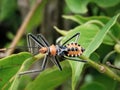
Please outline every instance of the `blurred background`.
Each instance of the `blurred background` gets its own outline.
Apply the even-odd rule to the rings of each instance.
[[[1,37],[0,44],[0,48],[7,47],[9,47],[13,40],[16,34],[20,29],[21,31],[21,26],[23,26],[23,30],[24,29],[19,42],[17,42],[17,45],[20,46],[26,45],[26,34],[29,33],[34,33],[34,34],[38,33],[42,33],[47,39],[50,43],[54,43],[56,39],[56,38],[60,36],[53,28],[53,26],[56,26],[60,28],[61,29],[68,30],[78,25],[76,23],[69,20],[66,20],[62,18],[62,15],[72,15],[79,14],[86,17],[95,16],[107,16],[111,17],[115,15],[119,12],[120,12],[120,4],[119,0],[115,0],[114,2],[110,0],[104,1],[105,0],[99,1],[94,0],[92,1],[86,1],[78,0],[75,2],[72,0],[69,1],[65,0],[23,0],[10,0],[12,1],[6,0],[0,0],[0,39]],[[26,18],[29,18],[28,22],[25,21]],[[79,4],[75,3],[77,2],[81,3]],[[33,8],[36,8],[36,10],[33,10]],[[32,15],[30,16],[29,14],[31,13]],[[24,23],[24,27],[23,25]]]
[[[54,26],[56,26],[62,30],[68,31],[73,28],[79,25],[79,24],[71,20],[64,19],[62,15],[79,15],[85,18],[90,17],[96,17],[96,18],[100,16],[106,18],[106,19],[102,19],[103,22],[107,19],[109,19],[120,12],[120,0],[0,0],[0,48],[4,48],[5,47],[10,48],[18,46],[27,46],[26,36],[29,32],[30,33],[36,34],[41,33],[51,44],[56,42],[56,39],[61,36],[58,32],[57,33],[53,27]],[[108,77],[99,73],[99,72],[92,68],[86,68],[81,77],[83,77],[82,78],[78,84],[78,87],[76,87],[76,90],[116,90],[120,90],[120,88],[119,83]],[[102,60],[105,56],[108,53],[114,48],[113,44],[109,45],[102,44],[97,51],[100,56],[100,60]],[[70,80],[69,80],[65,82],[65,86],[63,82],[63,86],[64,87],[60,86],[55,90],[71,90],[71,87],[66,87],[70,85]],[[8,54],[2,55],[5,53],[1,54],[0,53],[1,57],[5,56],[21,51],[21,49],[16,50],[18,51],[14,50],[11,51],[7,50]],[[114,55],[109,59],[113,60],[116,56],[116,54],[112,54]],[[105,50],[103,49],[107,49],[108,50],[104,52],[100,50]],[[82,85],[82,89],[77,89],[81,87]],[[108,88],[106,89],[105,84]],[[117,33],[119,37],[119,33]],[[118,22],[120,21],[119,19]]]

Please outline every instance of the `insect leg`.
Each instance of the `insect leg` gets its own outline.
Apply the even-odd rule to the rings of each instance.
[[[84,60],[75,58],[63,56],[63,58],[68,60],[81,62],[87,62],[87,60]]]
[[[37,40],[37,37],[30,33],[27,35],[27,41],[29,49],[30,52],[33,53],[32,48],[33,47],[32,44],[31,38],[36,44],[37,42],[38,46],[43,47],[44,46],[39,40],[38,38]]]
[[[59,61],[56,56],[52,58],[53,63],[57,65],[62,72],[62,68],[59,62]]]
[[[42,44],[39,40],[38,38],[37,40],[37,37],[30,33],[28,34],[28,38],[30,41],[30,38],[35,42],[41,47],[45,46],[43,45],[45,44]]]
[[[42,65],[42,68],[38,70],[32,70],[19,73],[19,76],[26,74],[38,72],[40,72],[44,70],[47,63],[47,61],[48,55],[45,55]]]
[[[46,46],[47,47],[51,46],[50,45],[43,35],[41,34],[37,34],[37,38],[42,40],[42,41]]]
[[[76,36],[75,43],[78,42],[78,41],[80,34],[79,32]]]
[[[30,38],[31,40],[29,33],[27,36],[27,44],[29,48],[28,48],[30,53],[31,51],[33,53],[32,49],[31,45],[32,46],[31,42]]]
[[[80,33],[77,33],[71,37],[61,45],[63,46],[64,45],[73,38],[76,37],[77,37],[75,41],[76,43],[80,35]]]

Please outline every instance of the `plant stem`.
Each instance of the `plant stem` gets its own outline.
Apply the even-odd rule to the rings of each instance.
[[[105,56],[104,60],[103,58],[103,63],[105,64],[109,57],[117,51],[114,50],[110,52]]]
[[[10,49],[6,52],[6,55],[9,55],[13,53],[14,49],[14,48],[11,47],[15,47],[24,33],[29,22],[34,13],[38,7],[41,3],[42,0],[37,0],[36,4],[34,5],[28,14],[20,27],[17,31],[18,31],[10,46],[9,48],[12,48]]]
[[[115,80],[119,81],[120,83],[120,77],[111,70],[106,66],[105,65],[96,63],[90,59],[82,55],[81,58],[81,59],[86,60],[87,60],[89,65],[90,65],[96,69],[101,73],[103,73],[112,78]]]

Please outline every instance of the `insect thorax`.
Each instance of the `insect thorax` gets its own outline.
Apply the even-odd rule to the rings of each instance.
[[[67,47],[65,46],[56,45],[57,51],[57,55],[60,56],[64,56],[67,51]]]
[[[70,43],[64,46],[56,46],[57,48],[57,55],[62,56],[63,56],[66,55],[64,56],[75,57],[80,56],[84,51],[84,49],[77,43]]]

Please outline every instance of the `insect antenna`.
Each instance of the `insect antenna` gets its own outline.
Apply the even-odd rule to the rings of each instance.
[[[26,49],[27,50],[29,48],[39,48],[35,46],[30,47],[26,46],[15,46],[17,47],[5,48],[0,48],[0,52],[5,52],[10,49],[14,48],[15,49],[20,49],[23,50],[21,49],[25,50]]]
[[[39,47],[33,47],[21,46],[15,46],[17,47],[5,48],[0,48],[0,58],[4,58],[4,57],[8,56],[7,51],[10,49],[14,48],[15,49],[14,53],[17,53],[23,51],[27,51],[28,53],[28,48],[34,48],[34,49]]]

